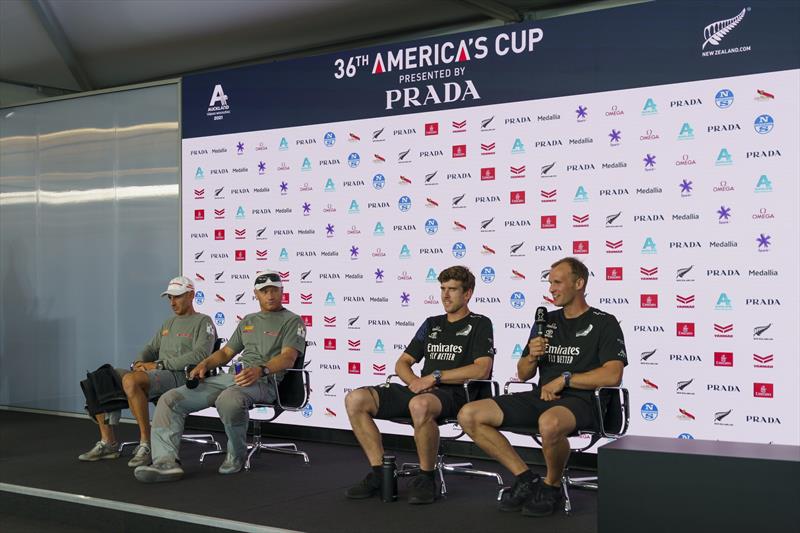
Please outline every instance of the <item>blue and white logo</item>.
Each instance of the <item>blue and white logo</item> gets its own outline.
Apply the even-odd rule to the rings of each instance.
[[[335,184],[332,178],[328,178],[325,184],[324,188],[324,192],[334,192],[336,191]]]
[[[458,259],[463,258],[466,254],[466,245],[462,242],[457,242],[453,245],[452,250],[453,256]]]
[[[355,168],[359,166],[360,162],[360,157],[358,153],[353,152],[348,155],[348,164],[351,168]]]
[[[313,413],[313,408],[312,406],[309,402],[305,407],[302,412],[302,416],[306,418],[307,418],[311,417]]]
[[[522,347],[518,342],[514,347],[512,354],[512,359],[520,359],[522,355],[523,351]]]
[[[767,175],[761,175],[756,185],[754,192],[761,193],[772,192],[772,182],[768,179]]]
[[[511,294],[510,303],[512,307],[516,309],[520,309],[524,307],[525,303],[525,295],[521,292],[517,291]]]
[[[398,201],[398,207],[401,212],[406,212],[410,210],[412,202],[409,196],[401,196],[399,200]]]
[[[485,283],[491,283],[495,280],[496,274],[494,268],[490,266],[486,266],[481,270],[480,274],[481,280]]]
[[[195,303],[198,305],[202,305],[205,299],[205,296],[203,292],[204,291],[199,291],[199,290],[195,292]]]
[[[431,267],[428,271],[426,277],[426,282],[436,282],[438,281],[438,277],[435,270]]]
[[[323,140],[325,146],[327,147],[331,147],[335,145],[336,141],[336,137],[334,133],[330,131],[325,133]]]
[[[374,349],[374,353],[384,353],[385,351],[384,343],[381,339],[377,339],[375,345]]]
[[[719,109],[725,109],[729,107],[733,104],[734,100],[734,94],[731,90],[727,89],[722,89],[716,93],[715,98],[715,103]]]
[[[328,292],[325,299],[324,305],[329,306],[334,306],[336,305],[335,298],[332,292]]]
[[[376,190],[380,190],[384,188],[386,181],[385,177],[383,174],[379,173],[373,176],[372,182],[373,186]]]
[[[285,247],[281,249],[279,256],[279,260],[282,261],[288,261],[288,252],[286,248]]]
[[[651,421],[655,420],[658,416],[658,408],[654,403],[648,402],[642,405],[641,410],[641,415],[643,419],[647,421]]]
[[[754,127],[755,131],[759,134],[765,134],[770,133],[774,126],[774,120],[771,116],[767,114],[757,116],[754,122]]]
[[[410,250],[407,244],[403,244],[400,251],[399,258],[402,259],[408,259],[411,257],[410,252]]]
[[[425,222],[425,232],[430,235],[434,235],[438,231],[439,227],[438,220],[431,218]]]
[[[223,326],[225,322],[225,317],[224,313],[220,312],[217,312],[214,317],[215,322],[217,326]]]
[[[374,228],[373,235],[378,236],[384,236],[385,232],[384,227],[380,221],[378,221],[375,226]]]
[[[691,434],[687,433],[682,433],[677,436],[678,439],[690,440],[694,440],[694,438]]]
[[[301,167],[301,171],[311,171],[312,169],[312,165],[310,160],[308,157],[304,157],[303,162]]]

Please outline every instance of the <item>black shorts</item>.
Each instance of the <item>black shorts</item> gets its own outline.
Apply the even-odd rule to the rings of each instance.
[[[380,386],[369,387],[378,393],[379,405],[378,410],[375,418],[381,419],[404,418],[410,418],[410,413],[408,405],[411,399],[417,395],[409,390],[407,386],[391,382],[388,387]],[[423,394],[432,394],[438,398],[442,405],[442,411],[438,419],[455,418],[458,412],[466,402],[466,396],[462,385],[442,385]]]
[[[596,408],[591,401],[562,391],[561,397],[556,400],[548,401],[542,400],[540,396],[541,392],[538,386],[534,386],[533,390],[529,391],[499,396],[492,398],[498,405],[503,413],[503,426],[520,427],[534,427],[538,425],[539,416],[551,407],[562,406],[570,410],[575,417],[577,429],[589,429],[598,430]]]

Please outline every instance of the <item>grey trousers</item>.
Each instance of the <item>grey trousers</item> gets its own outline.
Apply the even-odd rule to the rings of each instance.
[[[170,462],[178,459],[180,440],[184,427],[186,416],[190,413],[214,406],[218,412],[228,439],[227,450],[228,456],[243,457],[246,453],[246,435],[249,418],[249,410],[254,403],[273,403],[276,398],[276,391],[272,381],[264,378],[247,387],[241,387],[235,384],[233,374],[223,374],[204,379],[194,390],[183,386],[168,391],[160,397],[153,419],[151,442],[153,463]]]

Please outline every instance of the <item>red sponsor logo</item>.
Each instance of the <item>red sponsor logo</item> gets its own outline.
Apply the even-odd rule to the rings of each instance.
[[[243,249],[239,250],[235,250],[235,261],[246,261],[246,251]]]
[[[466,145],[452,145],[452,158],[466,158],[467,152]]]
[[[643,378],[643,388],[649,389],[653,389],[658,390],[658,386],[653,382],[645,378]]]
[[[610,241],[606,240],[605,243],[606,249],[606,253],[622,253],[623,240],[615,241]]]
[[[204,209],[195,209],[194,212],[194,219],[197,220],[204,220]]]
[[[466,130],[467,122],[468,121],[465,120],[461,121],[452,121],[453,134],[454,133],[458,133],[467,131]]]
[[[221,295],[217,293],[215,296],[215,301],[220,302],[225,302],[225,298]]]
[[[373,374],[376,375],[385,375],[386,369],[386,364],[381,364],[373,363],[372,367],[373,369]]]
[[[203,199],[204,197],[204,192],[205,192],[204,188],[200,188],[202,189],[194,189],[195,200],[196,199]]]
[[[324,345],[324,350],[336,350],[336,346],[337,346],[335,338],[325,338],[324,340],[323,347]]]
[[[467,229],[466,225],[463,224],[458,221],[454,221],[454,229],[461,230],[465,230]]]
[[[246,235],[246,229],[242,228],[243,229],[235,229],[235,239],[245,239]]]
[[[753,383],[753,393],[754,397],[761,398],[774,398],[774,385],[771,383]]]
[[[733,367],[734,361],[732,352],[714,352],[714,366],[725,367]]]
[[[723,325],[714,323],[714,336],[721,338],[733,338],[733,324]]]
[[[541,229],[557,229],[557,215],[541,215]]]
[[[754,367],[759,368],[773,368],[774,355],[772,354],[767,355],[763,356],[754,353],[753,356],[754,363]]]
[[[223,229],[215,229],[214,234],[214,239],[217,240],[225,240],[225,230]]]
[[[312,304],[313,302],[313,293],[309,293],[305,294],[300,292],[301,304]]]
[[[283,282],[287,282],[289,281],[290,273],[289,271],[285,272],[279,272],[279,275],[281,279]]]
[[[266,260],[267,258],[268,252],[266,249],[260,250],[261,249],[256,249],[256,254],[257,260]]]
[[[494,155],[495,153],[496,143],[494,142],[490,142],[492,143],[481,143],[480,148],[481,146],[481,155]]]
[[[223,219],[225,215],[225,210],[224,208],[222,209],[214,209],[215,220],[216,219]]]
[[[205,281],[205,279],[201,274],[197,273],[195,274],[196,280],[201,281]]]
[[[526,167],[527,166],[523,165],[516,167],[512,165],[510,168],[510,175],[512,179],[517,178],[525,178]]]
[[[551,203],[557,201],[557,188],[549,191],[540,190],[540,194],[542,203]]]
[[[439,130],[438,126],[438,122],[434,122],[430,123],[426,123],[425,126],[425,135],[427,136],[431,136],[438,135]]]
[[[301,315],[301,319],[303,323],[306,327],[313,327],[313,316],[311,315]]]
[[[402,175],[401,174],[400,179],[401,184],[412,184],[412,180]]]
[[[589,214],[581,215],[577,215],[573,214],[572,217],[573,227],[587,227],[590,225],[588,224],[589,218]]]
[[[676,325],[676,335],[680,337],[695,337],[695,324],[691,322],[678,322]]]
[[[589,254],[589,241],[573,241],[573,254]]]
[[[360,374],[361,372],[361,366],[360,362],[348,362],[348,374]]]
[[[678,308],[692,309],[696,306],[694,305],[695,299],[695,295],[689,295],[685,296],[681,295],[676,295],[676,304]]]
[[[324,412],[325,416],[336,417],[337,415],[334,411],[329,408],[326,407]]]
[[[482,253],[487,254],[496,254],[495,250],[490,247],[489,246],[484,244],[483,246],[482,244]]]
[[[284,292],[282,293],[281,302],[283,304],[290,304],[290,293],[288,292]]]
[[[348,339],[348,350],[353,351],[360,351],[361,341],[357,339]]]
[[[495,167],[485,167],[481,169],[481,181],[488,181],[495,180],[496,176]]]
[[[512,279],[522,279],[522,280],[526,279],[526,276],[522,273],[514,269],[512,269]]]
[[[658,308],[658,294],[640,294],[640,308]]]
[[[692,414],[684,409],[680,408],[679,409],[678,408],[679,412],[680,413],[679,418],[683,418],[691,420],[695,420],[696,419],[695,415]]]
[[[526,195],[525,191],[510,191],[510,202],[512,205],[521,204],[525,204],[526,199]]]
[[[426,201],[426,206],[431,207],[438,207],[439,205],[439,203],[431,198],[427,196]]]
[[[640,267],[641,280],[657,280],[658,271],[658,267],[648,268],[644,267]]]

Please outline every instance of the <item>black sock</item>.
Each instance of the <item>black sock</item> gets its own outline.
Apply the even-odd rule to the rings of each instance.
[[[382,475],[382,466],[380,465],[376,466],[373,466],[371,467],[374,474],[380,478]]]
[[[420,474],[424,475],[432,479],[434,479],[435,470],[428,471],[420,469]]]
[[[526,470],[517,476],[516,475],[517,480],[521,483],[527,483],[535,481],[535,475],[530,470]]]

